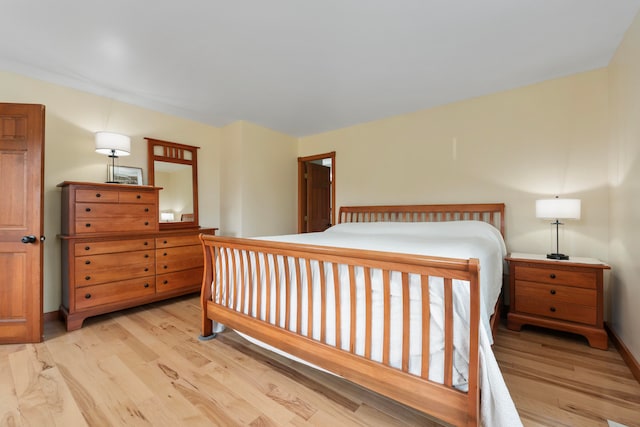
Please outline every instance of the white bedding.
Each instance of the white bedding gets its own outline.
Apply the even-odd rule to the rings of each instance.
[[[476,258],[480,259],[481,309],[480,345],[481,405],[482,424],[486,426],[518,426],[520,421],[492,352],[489,320],[501,288],[503,259],[506,251],[502,236],[493,226],[479,221],[455,221],[432,223],[392,223],[388,222],[339,224],[323,232],[281,236],[263,237],[259,239],[287,242],[458,258]],[[468,305],[469,297],[468,282],[454,281],[454,387],[467,390],[468,356]],[[444,375],[443,287],[441,278],[430,278],[429,287],[431,306],[429,380],[442,383]],[[410,345],[409,372],[420,376],[421,352],[421,298],[418,278],[411,275],[409,283],[410,309]],[[391,274],[391,366],[400,368],[402,359],[402,286],[398,275]],[[372,280],[373,301],[372,360],[382,361],[383,315],[381,274],[374,274]],[[335,345],[334,305],[328,304],[325,343]],[[364,328],[364,293],[360,287],[356,294],[356,329],[360,331]],[[349,337],[350,329],[348,300],[343,302],[341,333],[343,337]],[[343,265],[339,269],[342,299],[348,294],[348,270]],[[364,355],[364,334],[356,332],[356,354]],[[314,313],[319,313],[319,286],[314,286]],[[314,339],[319,340],[320,316],[314,315]],[[243,334],[247,339],[287,356],[291,356]],[[275,323],[275,298],[271,299],[271,323]],[[333,286],[328,285],[327,301],[334,301]],[[263,277],[263,310],[260,316],[265,321],[266,313]],[[359,279],[364,273],[362,269],[356,269],[356,283],[363,283]],[[301,329],[304,334],[307,330],[307,318],[303,316]],[[302,313],[306,313],[306,296],[303,291]],[[292,330],[295,317],[292,313],[292,325],[281,325]],[[294,293],[292,312],[296,312]],[[314,262],[313,269],[317,272],[318,265]],[[280,274],[284,274],[284,268],[279,268]]]

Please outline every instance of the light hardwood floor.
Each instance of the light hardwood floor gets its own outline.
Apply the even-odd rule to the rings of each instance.
[[[197,297],[191,296],[88,319],[82,329],[67,334],[59,321],[46,324],[44,342],[36,345],[0,345],[0,426],[108,426],[134,425],[179,426],[243,425],[258,426],[438,426],[422,414],[335,377],[293,362],[248,343],[233,332],[226,332],[210,342],[197,341],[200,310]],[[494,350],[525,426],[606,426],[606,418],[631,426],[640,426],[640,385],[634,380],[614,348],[605,351],[590,349],[581,338],[532,330],[516,333],[500,328]]]

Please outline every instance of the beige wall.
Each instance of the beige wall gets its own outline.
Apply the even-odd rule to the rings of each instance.
[[[611,139],[610,162],[610,262],[612,266],[612,279],[611,292],[613,304],[611,319],[613,328],[633,354],[636,360],[640,362],[640,263],[638,259],[640,252],[640,15],[638,15],[623,40],[609,66]]]
[[[60,231],[60,192],[56,185],[65,180],[74,181],[105,182],[107,157],[94,152],[93,132],[105,130],[131,135],[131,156],[119,158],[119,164],[144,168],[143,181],[147,180],[147,154],[145,136],[199,146],[199,154],[200,210],[200,223],[206,226],[216,226],[219,222],[219,182],[218,171],[220,130],[214,127],[144,109],[97,96],[5,72],[0,72],[0,99],[4,102],[45,104],[46,108],[44,205],[46,243],[44,257],[44,312],[57,311],[61,300],[60,244],[56,236]],[[214,167],[203,167],[211,163]]]
[[[566,221],[560,250],[571,255],[595,257],[608,261],[608,239],[607,124],[607,70],[594,71],[396,117],[390,118],[300,139],[299,156],[336,151],[337,205],[365,204],[477,202],[506,202],[507,245],[511,251],[544,253],[551,251],[552,235],[549,223],[535,218],[535,199],[557,195],[581,198],[583,207],[581,221]]]
[[[221,232],[226,235],[245,237],[296,233],[297,167],[297,139],[293,137],[247,122],[241,121],[222,128],[222,150],[224,161],[221,166],[222,170],[223,191]]]

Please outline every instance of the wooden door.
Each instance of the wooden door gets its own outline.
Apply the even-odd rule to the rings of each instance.
[[[43,105],[0,103],[0,343],[41,342],[43,330],[42,272],[43,252],[43,182],[44,156],[44,115],[45,109]]]
[[[306,192],[307,198],[307,232],[312,232],[323,231],[331,226],[331,168],[311,162],[306,162],[306,173],[307,188]]]
[[[335,223],[336,202],[336,152],[330,152],[322,154],[298,158],[298,233],[324,230]],[[330,167],[321,165],[326,161],[330,163]]]

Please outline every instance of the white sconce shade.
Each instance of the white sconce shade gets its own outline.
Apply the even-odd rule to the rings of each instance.
[[[120,134],[108,132],[97,132],[95,135],[95,151],[101,154],[113,156],[126,156],[130,154],[130,137]]]
[[[541,199],[536,201],[536,218],[555,219],[574,219],[579,220],[581,215],[581,203],[580,199],[566,199],[555,198],[551,199]]]

